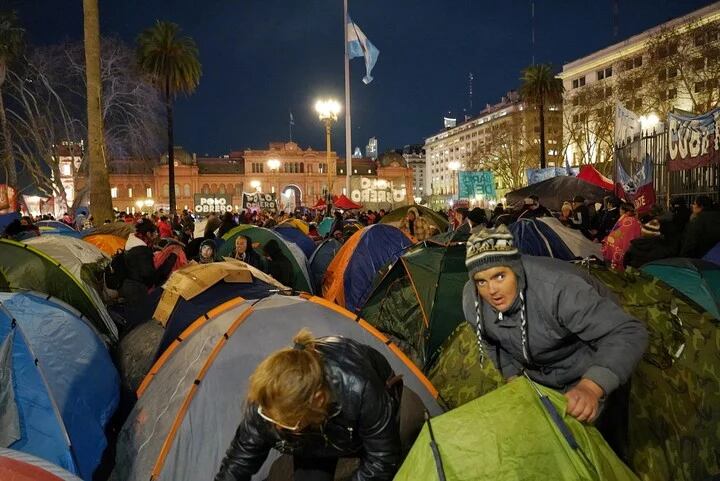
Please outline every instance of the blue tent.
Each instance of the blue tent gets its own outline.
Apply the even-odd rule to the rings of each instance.
[[[291,225],[283,225],[281,224],[273,229],[284,239],[298,246],[303,252],[307,258],[310,258],[314,253],[316,246],[312,239],[296,228]]]
[[[522,219],[508,226],[513,236],[516,244],[522,254],[557,258],[563,260],[572,260],[576,257],[573,253],[552,228],[544,223],[531,219]]]
[[[104,431],[117,406],[119,398],[119,377],[107,350],[94,329],[80,318],[80,313],[61,301],[43,294],[28,291],[20,293],[0,293],[0,411],[3,424],[0,429],[3,445],[47,460],[89,481],[100,462],[107,443]]]
[[[64,235],[79,238],[83,238],[83,233],[82,233],[63,223],[58,221],[50,220],[45,221],[40,221],[36,224],[40,231],[41,235]]]
[[[317,293],[321,292],[322,283],[324,274],[338,250],[343,246],[337,239],[329,238],[322,242],[315,250],[309,260],[309,270],[314,289]]]
[[[16,220],[20,220],[20,214],[13,212],[6,214],[0,214],[0,233],[2,233],[9,224]]]
[[[715,264],[720,265],[720,243],[719,243],[709,251],[702,259]]]

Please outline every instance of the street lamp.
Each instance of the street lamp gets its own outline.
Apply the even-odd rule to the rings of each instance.
[[[261,186],[261,182],[258,180],[253,180],[250,182],[250,186],[256,190],[258,193],[260,190]]]
[[[281,165],[281,164],[280,160],[272,158],[274,159],[268,159],[267,164],[271,172],[271,178],[273,173],[277,174]],[[275,178],[271,179],[271,191],[275,192],[274,191],[274,187],[272,186],[272,182],[277,179],[273,179]],[[278,193],[280,189],[278,184]]]
[[[448,163],[448,167],[453,173],[453,194],[457,194],[457,189],[455,183],[457,179],[459,185],[459,181],[457,178],[459,170],[461,166],[460,162],[458,161],[451,161]]]
[[[659,123],[659,119],[657,115],[653,113],[646,116],[639,116],[639,120],[641,124],[641,128],[643,131],[647,131],[651,130]]]
[[[327,209],[327,214],[330,214],[332,194],[331,196],[332,182],[331,153],[331,123],[337,121],[338,115],[341,109],[340,103],[332,99],[321,99],[316,102],[315,109],[321,122],[324,122],[326,130],[326,158],[327,178],[326,199]]]

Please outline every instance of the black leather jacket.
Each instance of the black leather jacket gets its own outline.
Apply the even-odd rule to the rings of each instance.
[[[249,481],[263,464],[272,447],[285,454],[303,457],[360,457],[361,463],[352,481],[391,480],[399,467],[401,456],[399,433],[399,406],[401,382],[388,389],[387,382],[395,376],[390,366],[382,354],[370,347],[347,338],[327,337],[319,340],[315,347],[323,356],[325,373],[333,399],[329,409],[329,417],[321,427],[295,434],[280,430],[259,416],[255,405],[246,406],[243,418],[214,481]]]

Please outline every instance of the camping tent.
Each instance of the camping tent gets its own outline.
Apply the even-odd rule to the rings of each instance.
[[[559,176],[507,193],[506,195],[507,205],[516,208],[521,208],[523,204],[524,199],[533,194],[538,196],[541,204],[550,209],[560,212],[563,202],[572,200],[575,195],[580,195],[584,197],[586,201],[593,202],[602,202],[605,196],[611,194],[611,192],[573,176]]]
[[[214,478],[241,418],[249,377],[260,361],[275,350],[288,346],[294,334],[303,327],[308,327],[316,336],[341,335],[369,345],[385,356],[396,373],[403,376],[404,385],[417,394],[433,416],[441,411],[435,400],[435,391],[424,376],[402,354],[396,346],[362,320],[356,323],[354,315],[320,298],[304,295],[299,297],[275,295],[255,302],[242,301],[211,320],[201,318],[183,333],[181,342],[175,342],[153,368],[145,382],[138,401],[120,433],[117,449],[115,477],[124,481],[194,481]],[[273,451],[261,470],[253,479],[264,479],[277,453]]]
[[[314,252],[316,247],[314,241],[307,235],[300,230],[287,223],[282,223],[275,227],[273,230],[279,234],[283,239],[299,247],[308,260]]]
[[[703,258],[703,260],[714,263],[717,265],[720,265],[720,243],[717,243]]]
[[[245,224],[242,224],[225,233],[222,238],[224,242],[218,249],[218,255],[224,257],[232,257],[235,244],[235,239],[240,235],[246,235],[251,238],[253,243],[258,243],[263,246],[272,239],[276,240],[280,247],[283,253],[290,261],[293,265],[294,283],[291,287],[299,291],[312,292],[311,287],[310,279],[307,267],[307,258],[301,249],[293,243],[286,240],[275,231],[268,229]]]
[[[389,225],[375,224],[364,228],[356,233],[346,241],[330,264],[323,281],[323,297],[344,307],[355,313],[365,302],[378,272],[387,264],[395,261],[404,250],[411,245],[410,240],[398,229]]]
[[[408,210],[412,207],[416,208],[422,217],[426,219],[429,223],[437,228],[440,233],[447,231],[450,223],[441,215],[426,207],[418,205],[408,205],[400,207],[394,209],[380,219],[380,223],[392,225],[399,228],[401,223],[406,216]]]
[[[31,455],[17,451],[4,448],[0,448],[0,480],[9,481],[81,481],[80,479],[63,469],[53,464]]]
[[[309,225],[304,221],[298,218],[293,217],[286,220],[277,225],[280,227],[293,227],[301,231],[302,233],[307,235],[309,232]]]
[[[58,221],[46,220],[48,221],[40,221],[36,224],[40,231],[41,235],[57,235],[68,236],[76,238],[82,238],[82,233],[63,223]]]
[[[86,233],[85,230],[83,233],[87,235],[98,234],[110,234],[126,239],[135,232],[134,225],[135,224],[123,222],[113,222],[115,223],[104,224],[92,229]]]
[[[69,238],[54,237],[47,243],[42,244],[46,249],[55,244],[53,252],[62,252],[66,258],[63,262],[31,245],[0,238],[0,286],[8,290],[33,290],[46,293],[63,300],[77,309],[105,336],[113,342],[118,340],[118,331],[99,295],[92,287],[90,274],[78,277],[71,272],[66,263],[74,270],[83,270],[81,263],[72,253],[73,251],[89,253],[92,247],[88,245],[86,249],[80,250],[75,248],[83,242]]]
[[[3,424],[0,428],[2,445],[43,458],[89,481],[100,462],[106,443],[104,429],[117,407],[119,396],[119,379],[107,349],[93,330],[81,320],[79,312],[61,301],[40,293],[24,292],[20,293],[0,293],[0,377],[4,377],[0,383],[0,408]]]
[[[583,235],[581,231],[565,226],[556,217],[542,217],[535,219],[549,227],[564,243],[572,253],[574,257],[581,258],[594,257],[602,258],[601,245],[591,241]]]
[[[643,265],[641,270],[646,273],[658,278],[693,301],[707,311],[716,319],[720,320],[720,266],[710,262],[698,259],[680,258],[672,258],[654,261]]]
[[[315,250],[309,260],[309,270],[314,291],[318,293],[322,291],[322,283],[323,277],[332,260],[343,245],[339,241],[333,238],[330,238],[323,241]]]
[[[589,164],[581,165],[577,178],[602,188],[607,191],[612,192],[614,189],[613,181],[603,175],[593,166]]]
[[[533,219],[520,219],[509,226],[509,229],[512,234],[516,244],[521,253],[527,255],[550,257],[566,260],[572,260],[575,256],[555,232],[546,225]]]
[[[450,233],[435,237],[412,247],[400,256],[389,269],[384,270],[359,314],[373,326],[399,340],[409,356],[415,360],[421,368],[427,369],[434,360],[436,352],[442,343],[464,318],[462,307],[462,289],[468,278],[465,262],[465,242],[470,234],[461,232],[453,237]]]
[[[432,437],[429,433],[427,423],[394,479],[398,481],[434,481],[438,479],[438,473],[441,469],[448,480],[497,481],[531,480],[584,481],[634,481],[638,479],[618,458],[594,426],[583,424],[565,414],[562,421],[581,448],[573,449],[560,427],[556,424],[529,381],[521,377],[500,388],[474,401],[431,420]],[[566,402],[562,393],[535,385],[550,400],[557,411],[563,414]],[[443,468],[437,465],[432,443],[436,444]]]
[[[98,234],[94,233],[83,237],[84,241],[95,246],[110,256],[112,256],[116,254],[118,250],[124,249],[127,241],[127,239],[111,234]]]

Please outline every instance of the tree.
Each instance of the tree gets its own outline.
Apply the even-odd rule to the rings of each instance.
[[[163,94],[165,102],[167,122],[169,192],[170,212],[175,215],[176,210],[176,202],[174,160],[173,116],[173,101],[178,94],[184,94],[188,95],[194,92],[199,83],[201,75],[201,67],[198,56],[198,50],[194,40],[186,36],[180,37],[180,27],[172,22],[158,21],[155,26],[149,28],[140,34],[137,41],[137,55],[139,65],[142,71],[146,72]]]
[[[22,51],[23,45],[24,30],[18,25],[18,21],[15,12],[0,11],[0,133],[2,136],[2,151],[0,154],[5,171],[5,176],[7,184],[14,188],[17,188],[17,173],[12,146],[12,139],[7,120],[3,97],[3,87],[6,78],[9,65]]]
[[[90,211],[96,222],[101,223],[106,219],[113,219],[113,212],[108,169],[104,147],[102,108],[101,104],[102,88],[100,69],[101,60],[98,0],[83,0],[84,24],[84,38],[86,69],[86,75],[88,143],[87,153],[89,157],[89,187]]]
[[[540,140],[539,144],[540,152],[540,168],[546,168],[546,152],[545,111],[547,107],[554,105],[558,105],[562,103],[562,94],[564,90],[561,79],[555,77],[550,66],[542,64],[528,67],[523,71],[521,79],[522,83],[520,90],[521,97],[526,104],[538,110],[538,116],[540,131]]]

